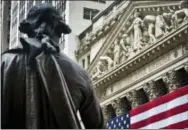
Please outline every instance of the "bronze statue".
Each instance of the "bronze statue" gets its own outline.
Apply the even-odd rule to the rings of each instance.
[[[98,129],[103,128],[104,124],[102,112],[90,79],[85,71],[65,55],[60,53],[58,43],[62,33],[69,34],[71,30],[68,25],[65,24],[59,12],[53,7],[47,4],[42,4],[33,7],[29,12],[26,19],[21,23],[19,28],[20,32],[27,34],[29,38],[20,38],[20,47],[6,51],[2,54],[1,69],[1,82],[2,90],[1,88],[2,99],[1,97],[2,105],[1,113],[2,115],[2,128],[11,129],[61,129],[72,129],[81,128],[79,120],[77,116],[77,111],[79,111],[85,128],[91,128]]]

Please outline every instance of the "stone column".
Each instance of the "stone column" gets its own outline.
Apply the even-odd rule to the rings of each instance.
[[[177,74],[175,70],[173,70],[167,73],[163,76],[163,80],[165,83],[168,89],[168,92],[172,92],[173,91],[180,87],[180,83],[179,83]]]
[[[126,96],[126,97],[130,103],[132,108],[134,108],[146,102],[144,100],[146,99],[143,99],[148,97],[146,97],[137,90],[133,90],[133,91],[127,93]]]
[[[155,80],[154,82],[153,80],[149,82],[143,86],[143,88],[147,96],[150,101],[154,99],[163,95],[164,95],[164,91],[163,90],[165,89],[162,89],[162,86],[157,86],[155,82]]]
[[[114,110],[116,114],[116,116],[118,116],[126,113],[128,110],[126,110],[125,104],[121,98],[118,98],[114,100],[113,99],[112,103],[111,103]],[[127,105],[128,105],[128,104],[127,103]]]
[[[108,106],[108,105],[104,106],[103,105],[102,110],[103,114],[105,122],[106,122],[111,119],[112,119],[112,113]]]

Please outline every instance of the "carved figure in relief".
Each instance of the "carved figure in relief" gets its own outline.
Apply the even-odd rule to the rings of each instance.
[[[166,24],[166,31],[168,31],[168,32],[175,28],[175,23],[174,12],[176,12],[169,7],[168,10],[170,11],[166,12],[165,12],[162,14],[165,22]]]
[[[106,61],[107,62],[108,70],[109,70],[113,67],[115,63],[114,62],[110,57],[105,55],[106,56],[101,56],[99,59],[103,61]]]
[[[177,11],[176,10],[174,14],[175,22],[175,27],[178,27],[178,25],[185,21],[188,21],[188,1],[186,0],[182,0],[180,3],[180,5],[181,9]]]
[[[127,34],[124,34],[121,40],[120,41],[121,52],[120,53],[120,63],[124,62],[129,56],[130,54],[130,49],[131,51],[130,46],[130,39]]]
[[[156,39],[154,35],[155,27],[156,16],[152,15],[146,15],[143,20],[143,24],[145,24],[150,38],[149,39],[150,41],[148,42],[153,43],[157,40]]]
[[[118,63],[119,64],[120,50],[119,40],[118,42],[117,38],[114,43],[114,65],[115,67]]]
[[[134,31],[134,38],[133,45],[132,45],[135,52],[141,45],[139,44],[141,44],[142,32],[142,28],[143,22],[141,18],[141,14],[138,12],[137,11],[134,15],[134,20],[132,24],[127,31],[127,33],[131,33],[129,32]]]
[[[103,65],[102,61],[99,60],[97,64],[95,69],[94,70],[93,74],[91,78],[93,79],[91,80],[94,80],[98,78],[103,74],[105,70],[104,69],[104,63]]]
[[[155,37],[158,38],[162,37],[166,32],[166,24],[162,14],[162,11],[161,13],[159,8],[158,11],[157,9],[158,15],[156,16],[155,31]]]

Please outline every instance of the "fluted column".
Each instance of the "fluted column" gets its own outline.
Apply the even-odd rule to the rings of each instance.
[[[180,83],[179,83],[177,74],[175,70],[173,70],[167,73],[163,76],[163,81],[165,82],[166,86],[167,87],[169,92],[171,92],[175,90],[180,87]]]
[[[127,112],[128,111],[126,106],[124,105],[126,105],[124,101],[123,103],[123,100],[120,98],[118,98],[114,100],[113,99],[112,103],[111,103],[114,110],[116,114],[116,116],[122,115],[123,114]],[[127,105],[128,105],[128,104],[127,103]]]
[[[132,108],[134,108],[140,105],[145,103],[145,99],[143,98],[148,98],[144,96],[146,95],[144,95],[138,91],[137,90],[133,90],[133,91],[127,93],[126,96],[131,105]]]
[[[164,90],[163,92],[164,88],[163,90],[162,86],[157,86],[155,82],[155,80],[154,82],[153,80],[149,82],[143,86],[143,88],[147,96],[150,101],[154,99],[163,95],[164,95]]]

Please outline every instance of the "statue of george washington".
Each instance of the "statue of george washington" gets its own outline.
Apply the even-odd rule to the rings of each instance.
[[[72,129],[81,128],[80,122],[77,116],[77,111],[79,111],[85,128],[90,128],[97,129],[104,128],[103,117],[101,109],[90,79],[85,71],[65,55],[60,52],[58,44],[59,39],[62,33],[69,34],[71,30],[68,25],[65,24],[60,14],[53,6],[46,4],[41,4],[32,8],[29,12],[26,19],[21,22],[19,28],[20,32],[27,34],[28,37],[20,37],[20,46],[16,48],[8,50],[1,55],[1,97],[2,107],[1,111],[2,117],[2,128],[11,129]]]

